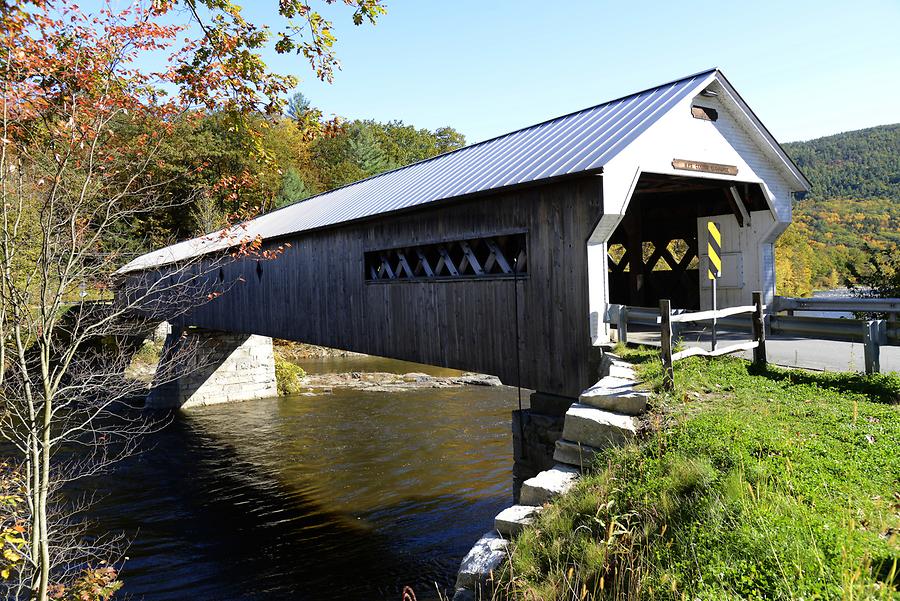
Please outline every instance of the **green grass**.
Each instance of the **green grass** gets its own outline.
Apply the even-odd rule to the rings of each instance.
[[[133,363],[151,366],[157,365],[160,359],[162,348],[162,344],[157,344],[151,341],[145,341],[131,359]]]
[[[733,357],[711,360],[695,357],[676,363],[676,391],[656,394],[638,443],[606,452],[592,471],[571,492],[549,507],[534,526],[519,535],[497,595],[525,599],[898,599],[900,549],[900,379],[895,375],[817,374],[771,368],[757,371],[747,362]],[[660,391],[661,370],[655,350],[624,350],[653,388]]]

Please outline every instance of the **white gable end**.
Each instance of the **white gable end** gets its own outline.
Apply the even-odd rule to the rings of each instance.
[[[742,110],[722,85],[714,78],[697,90],[710,88],[717,93],[716,97],[695,96],[687,98],[670,110],[617,155],[604,169],[604,176],[610,179],[610,209],[618,214],[618,207],[614,206],[616,196],[623,201],[620,180],[633,180],[636,172],[695,177],[761,184],[767,193],[770,207],[777,222],[790,223],[792,192],[805,190],[805,185],[787,169],[776,151],[761,136],[753,134],[754,124],[742,114]],[[735,176],[673,168],[674,159],[734,166],[738,169]],[[693,104],[715,110],[718,114],[716,121],[695,118],[691,112]]]
[[[775,295],[774,243],[791,221],[793,194],[808,189],[808,182],[720,72],[714,71],[631,140],[608,161],[603,170],[604,214],[588,242],[590,307],[596,324],[591,333],[596,342],[606,338],[599,319],[611,294],[607,268],[606,242],[612,238],[625,216],[642,175],[647,174],[734,182],[738,184],[755,184],[761,189],[769,210],[747,210],[745,206],[734,206],[744,211],[745,222],[742,228],[733,212],[697,218],[698,256],[704,278],[707,261],[705,242],[707,221],[714,220],[725,230],[723,249],[727,266],[726,279],[720,282],[722,303],[726,305],[748,304],[752,291],[761,289],[767,302]],[[709,306],[709,280],[701,279],[700,307]],[[675,161],[686,162],[697,169],[676,168]],[[702,115],[691,110],[694,106],[706,109]],[[691,203],[690,195],[673,202]]]

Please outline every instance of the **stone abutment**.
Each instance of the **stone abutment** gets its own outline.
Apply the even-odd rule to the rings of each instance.
[[[175,409],[277,396],[274,355],[272,339],[268,337],[202,329],[173,327],[164,343],[157,372],[145,406],[149,409]]]

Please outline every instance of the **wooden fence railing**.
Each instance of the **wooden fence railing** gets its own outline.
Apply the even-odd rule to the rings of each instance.
[[[860,343],[863,347],[864,371],[869,374],[881,372],[880,346],[900,346],[900,299],[818,298],[800,299],[776,296],[766,319],[768,332],[774,336]],[[615,326],[618,340],[627,344],[629,325],[645,329],[661,326],[662,302],[659,307],[638,307],[610,304],[604,315],[605,322]],[[746,314],[755,312],[756,304],[722,309],[714,312],[718,327],[729,332],[755,332],[756,318],[747,319]],[[669,314],[673,330],[672,338],[677,338],[680,328],[689,323],[709,328],[713,317],[713,311],[694,312],[682,309],[670,309]],[[888,319],[859,319],[824,317],[798,316],[789,313],[804,311],[842,311],[888,315]],[[714,351],[690,348],[675,354],[673,361],[692,355],[707,355],[716,356],[742,350],[757,349],[753,344],[759,340],[754,335],[754,340]],[[764,352],[756,350],[763,355],[761,360],[766,361]]]
[[[658,321],[661,335],[661,356],[664,372],[664,388],[670,390],[674,388],[674,362],[692,356],[704,356],[715,357],[743,351],[753,350],[753,362],[758,365],[766,365],[765,310],[761,292],[753,292],[753,305],[726,308],[721,310],[685,313],[681,312],[673,314],[669,298],[660,300]],[[708,351],[699,347],[691,347],[673,354],[673,329],[672,324],[689,323],[719,319],[748,313],[752,315],[753,340],[730,345]]]

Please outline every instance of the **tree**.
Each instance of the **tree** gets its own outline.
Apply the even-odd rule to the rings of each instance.
[[[298,93],[288,100],[285,115],[250,115],[242,118],[242,127],[236,129],[233,117],[221,111],[197,111],[173,121],[174,132],[162,142],[153,171],[155,180],[166,182],[166,192],[174,200],[171,208],[142,217],[122,236],[132,238],[135,252],[211,231],[221,225],[224,215],[241,211],[242,207],[259,207],[264,211],[377,174],[387,169],[422,160],[464,146],[465,140],[461,134],[448,127],[435,130],[419,129],[399,121],[380,123],[372,120],[345,122],[338,118],[325,122],[304,96]],[[241,182],[240,186],[223,187],[219,183],[226,178]],[[303,189],[297,188],[302,179]]]
[[[859,296],[881,298],[900,298],[900,246],[894,246],[880,249],[870,248],[866,254],[866,260],[860,264],[854,264],[850,266],[851,278],[848,283],[853,287]]]
[[[314,140],[309,147],[310,159],[304,178],[318,192],[333,189],[379,173],[386,170],[411,164],[463,146],[465,142],[464,136],[451,128],[441,128],[433,132],[426,129],[417,129],[400,121],[382,123],[371,120],[357,120],[345,124],[340,131]]]
[[[348,141],[349,155],[366,177],[380,173],[393,167],[390,163],[372,131],[366,127],[355,124]]]
[[[882,198],[900,201],[900,155],[896,152],[900,143],[900,124],[892,124],[838,134],[804,142],[794,142],[783,145],[813,185],[813,198],[820,200],[837,198],[860,200]]]
[[[220,230],[226,226],[226,219],[216,199],[212,194],[206,193],[201,193],[194,203],[191,209],[191,218],[195,236],[201,236]]]
[[[281,187],[275,203],[278,208],[303,200],[311,195],[310,189],[297,171],[297,170],[291,167],[285,172]]]
[[[796,224],[791,224],[777,241],[775,249],[775,260],[777,279],[778,293],[785,296],[809,296],[813,291],[812,274],[812,264],[815,260],[815,254],[804,234]]]
[[[281,185],[281,169],[288,155],[297,155],[297,150],[274,147],[272,143],[296,133],[295,128],[282,127],[280,123],[259,115],[244,116],[240,127],[236,127],[233,116],[220,112],[191,111],[172,120],[173,131],[162,142],[151,170],[151,177],[165,188],[165,192],[172,200],[172,206],[143,216],[134,223],[133,238],[145,240],[140,249],[144,251],[213,230],[205,227],[221,227],[225,215],[235,213],[250,214],[255,207],[263,209],[270,206]],[[234,185],[222,185],[230,181]]]
[[[463,147],[465,143],[464,135],[449,127],[443,127],[432,131],[423,128],[418,129],[399,120],[382,123],[370,120],[352,122],[349,127],[351,131],[355,128],[361,128],[369,130],[386,156],[388,164],[395,167],[402,166],[433,157],[437,155]]]
[[[445,126],[434,130],[434,136],[436,141],[435,148],[435,155],[452,151],[464,147],[466,143],[464,135],[449,126]]]
[[[114,271],[131,256],[122,236],[137,221],[185,202],[167,193],[168,180],[158,177],[157,161],[181,123],[192,124],[201,114],[196,108],[224,107],[239,126],[258,109],[277,114],[280,95],[293,80],[270,73],[256,51],[266,42],[269,33],[242,19],[238,6],[226,0],[157,1],[119,11],[105,8],[86,16],[69,0],[34,0],[15,4],[0,2],[0,87],[0,305],[0,436],[15,452],[0,479],[14,481],[12,492],[4,491],[0,526],[17,547],[5,549],[0,581],[7,599],[109,599],[118,587],[114,536],[106,541],[84,540],[75,516],[80,504],[68,504],[59,491],[72,479],[105,471],[119,458],[135,450],[140,435],[154,425],[123,410],[140,388],[123,376],[129,341],[163,316],[171,316],[223,292],[213,273],[215,261],[203,262],[207,272],[183,260],[169,268],[170,276],[161,279],[152,274],[130,276],[128,286]],[[278,39],[279,51],[305,54],[320,77],[328,80],[337,64],[333,56],[331,24],[299,0],[285,0],[277,6],[288,23]],[[259,240],[246,240],[239,226],[224,229],[202,241],[210,248],[269,258],[278,252],[259,251]],[[384,12],[380,0],[347,0],[357,24]],[[157,72],[139,68],[140,57],[146,53],[165,54],[170,62]],[[228,175],[211,188],[232,199],[244,181]],[[176,6],[186,7],[201,33],[172,23]]]
[[[338,117],[333,117],[329,120],[324,119],[322,111],[312,106],[309,100],[300,92],[296,92],[287,102],[286,115],[294,122],[304,141],[311,141],[322,136],[331,136],[340,133],[342,126],[342,120]]]

